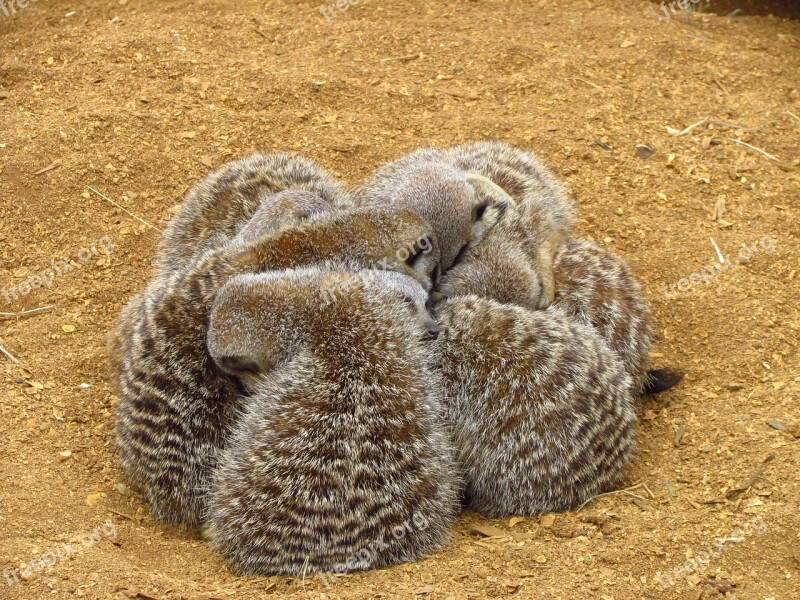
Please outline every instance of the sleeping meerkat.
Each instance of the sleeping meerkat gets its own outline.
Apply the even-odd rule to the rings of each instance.
[[[211,316],[207,347],[216,363],[240,379],[248,394],[241,418],[215,472],[204,534],[239,574],[302,574],[323,571],[348,572],[417,559],[445,544],[457,513],[460,484],[456,474],[452,445],[441,420],[440,385],[428,366],[430,337],[424,305],[428,294],[412,277],[373,270],[355,272],[332,264],[289,271],[243,275],[232,278],[219,292]],[[337,302],[324,302],[329,287],[342,290]]]
[[[414,211],[429,223],[435,231],[441,257],[441,269],[445,270],[470,248],[476,246],[501,219],[507,207],[507,195],[483,197],[479,193],[489,188],[497,192],[496,187],[483,176],[468,173],[453,166],[441,150],[425,149],[411,153],[381,167],[374,176],[355,193],[356,205],[381,208],[389,206]]]
[[[481,244],[469,250],[449,269],[442,276],[433,297],[455,297],[473,295],[534,310],[544,306],[546,294],[540,273],[533,260],[536,249],[531,235],[515,206],[510,206],[503,218],[484,239]]]
[[[486,140],[449,148],[445,152],[449,161],[460,170],[478,174],[494,183],[496,187],[484,186],[484,194],[497,197],[497,187],[512,198],[513,214],[507,214],[496,230],[484,241],[492,247],[471,250],[464,258],[464,266],[449,274],[450,287],[468,293],[471,285],[478,286],[472,293],[504,301],[499,295],[513,296],[521,306],[545,308],[551,304],[555,295],[555,286],[553,278],[553,259],[560,246],[572,236],[575,207],[563,186],[533,154],[511,146],[503,142]],[[484,280],[488,273],[497,274],[502,279],[495,283]],[[510,273],[504,274],[498,268],[510,268]],[[503,261],[504,256],[514,257]],[[520,259],[527,254],[528,260]]]
[[[425,253],[424,248],[433,249],[431,228],[412,212],[354,210],[316,216],[303,223],[274,231],[254,240],[228,243],[197,258],[190,266],[153,279],[148,288],[124,308],[110,337],[110,362],[120,398],[117,420],[117,437],[123,467],[131,482],[142,491],[156,517],[174,523],[196,524],[200,521],[205,503],[208,479],[239,408],[239,384],[214,364],[208,353],[206,342],[209,313],[214,295],[231,276],[241,273],[304,266],[344,256],[366,268],[380,261],[386,269],[407,273],[429,289],[436,266],[435,252]]]
[[[562,247],[555,259],[556,300],[553,305],[584,324],[594,327],[621,359],[626,371],[633,379],[637,390],[643,390],[647,379],[647,366],[653,339],[650,309],[646,303],[640,286],[623,260],[607,250],[585,240],[574,240]]]
[[[156,263],[158,273],[171,273],[177,266],[182,267],[204,252],[217,248],[234,238],[262,207],[259,219],[267,219],[266,227],[280,226],[322,211],[350,205],[349,195],[332,175],[308,159],[280,152],[266,155],[256,153],[228,163],[193,186],[187,193],[177,213],[168,225],[163,240],[160,258]],[[309,193],[301,203],[294,199],[289,206],[284,202],[282,206],[289,209],[289,213],[281,214],[277,207],[273,210],[268,209],[270,204],[281,203],[281,199],[272,197],[287,190]]]
[[[648,370],[649,354],[653,340],[651,314],[638,281],[634,278],[627,265],[620,257],[588,241],[572,240],[562,245],[555,256],[553,270],[556,296],[553,305],[585,324],[593,326],[622,361],[625,370],[634,379],[638,393],[656,393],[672,388],[682,377],[669,369]],[[513,207],[481,245],[471,250],[464,260],[443,275],[438,291],[446,297],[453,298],[472,294],[505,304],[536,310],[543,286],[537,272],[526,255],[527,239]]]
[[[636,416],[634,384],[617,356],[593,327],[583,324],[554,307],[544,310],[530,310],[471,295],[443,301],[436,309],[442,331],[433,343],[437,370],[442,376],[447,419],[451,426],[458,459],[465,476],[466,502],[471,509],[488,516],[530,515],[573,508],[618,482],[634,452]]]
[[[255,239],[288,224],[295,224],[307,220],[316,215],[332,212],[336,210],[329,202],[312,192],[297,188],[291,188],[282,191],[264,200],[233,239],[235,241],[245,241]]]

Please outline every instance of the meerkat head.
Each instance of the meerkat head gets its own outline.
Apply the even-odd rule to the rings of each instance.
[[[429,222],[435,231],[441,254],[441,268],[445,270],[454,264],[470,248],[480,243],[489,231],[499,222],[512,200],[501,188],[483,176],[466,173],[446,163],[435,161],[424,161],[408,168],[395,175],[396,186],[392,193],[393,201],[404,207],[412,209]]]
[[[375,223],[375,234],[376,246],[367,261],[372,269],[397,272],[411,277],[423,287],[425,291],[430,291],[437,285],[442,272],[440,264],[441,260],[440,248],[433,227],[413,211],[385,209],[371,212],[371,216]]]
[[[439,326],[431,312],[431,305],[429,295],[426,289],[421,286],[417,279],[399,272],[371,270],[364,270],[361,276],[365,283],[385,292],[389,302],[393,302],[401,306],[410,313],[418,323],[420,336],[423,340],[430,339],[436,339],[439,333]]]
[[[389,336],[415,344],[421,339],[434,339],[438,333],[438,327],[426,308],[427,292],[414,278],[397,272],[363,269],[355,263],[330,262],[317,266],[255,274],[251,273],[233,276],[218,292],[212,308],[206,345],[214,362],[221,370],[242,380],[246,388],[254,387],[259,379],[291,361],[294,357],[319,352],[333,360],[348,360],[340,355],[356,344],[386,351]]]
[[[330,211],[332,206],[318,195],[310,191],[296,188],[290,188],[277,193],[262,201],[259,207],[247,223],[234,238],[234,242],[244,242],[254,240],[261,236],[288,224],[294,224],[308,220],[313,216]]]
[[[240,377],[254,376],[273,368],[287,358],[287,349],[294,343],[291,331],[282,327],[286,313],[281,311],[281,303],[277,299],[278,294],[291,307],[291,298],[287,295],[295,289],[297,281],[292,281],[277,271],[259,274],[249,273],[237,275],[228,280],[218,292],[213,303],[207,337],[207,347],[213,360],[222,371]],[[262,343],[265,338],[270,340],[269,344]]]
[[[254,272],[302,267],[333,260],[351,261],[363,268],[373,268],[400,272],[415,278],[428,292],[436,285],[441,274],[439,248],[433,228],[420,216],[410,210],[360,209],[325,211],[311,216],[303,222],[290,223],[272,231],[267,224],[267,231],[256,234],[260,225],[252,225],[253,239],[235,239],[226,250],[226,259],[232,270],[243,272]]]

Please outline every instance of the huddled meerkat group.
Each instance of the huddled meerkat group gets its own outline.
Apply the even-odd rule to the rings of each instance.
[[[634,451],[638,406],[642,395],[670,388],[678,379],[670,370],[648,371],[652,335],[649,311],[639,286],[620,257],[573,235],[574,207],[560,182],[531,154],[500,142],[484,141],[443,150],[421,149],[381,167],[361,188],[352,192],[313,162],[284,154],[253,155],[226,165],[192,188],[166,232],[151,283],[125,306],[110,337],[110,363],[120,398],[116,432],[124,471],[146,499],[155,517],[172,523],[203,526],[207,539],[239,572],[271,574],[361,570],[419,558],[445,544],[461,505],[490,516],[527,515],[572,508],[619,482]]]

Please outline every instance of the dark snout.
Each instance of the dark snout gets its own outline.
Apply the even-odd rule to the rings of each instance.
[[[426,318],[424,322],[424,326],[428,339],[433,340],[437,339],[440,331],[438,323],[431,318]]]

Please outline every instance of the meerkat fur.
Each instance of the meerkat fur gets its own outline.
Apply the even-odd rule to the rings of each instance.
[[[465,296],[444,301],[435,309],[442,329],[434,344],[436,364],[442,378],[447,418],[465,480],[465,499],[468,507],[486,516],[531,515],[574,508],[595,494],[607,491],[620,481],[634,452],[636,417],[633,382],[616,355],[592,326],[581,323],[554,307],[544,310],[530,310],[474,296]]]
[[[208,346],[215,361],[239,377],[248,393],[247,406],[215,473],[204,534],[237,572],[267,574],[343,573],[418,559],[445,544],[458,509],[459,482],[450,440],[442,421],[439,383],[429,368],[430,333],[423,313],[427,292],[409,276],[374,270],[360,272],[328,266],[234,277],[221,289],[212,312]],[[331,287],[341,290],[335,302],[326,302]]]
[[[193,525],[200,522],[211,472],[239,411],[240,389],[237,382],[214,364],[205,348],[209,314],[214,295],[231,276],[241,273],[277,270],[314,264],[345,256],[365,268],[377,265],[387,270],[400,270],[430,288],[437,261],[430,227],[412,212],[350,210],[315,216],[294,226],[287,226],[253,240],[232,242],[200,255],[188,268],[173,270],[169,276],[158,276],[124,308],[110,337],[110,362],[120,399],[117,420],[117,439],[123,467],[133,485],[142,491],[154,515],[162,520]]]

